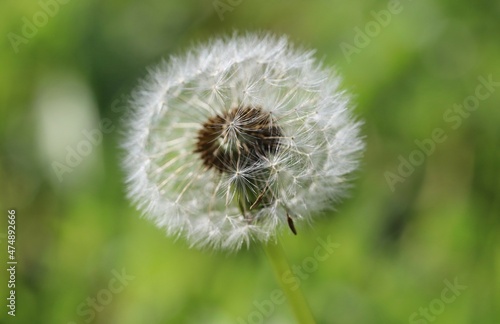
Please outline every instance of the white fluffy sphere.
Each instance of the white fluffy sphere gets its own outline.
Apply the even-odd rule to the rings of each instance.
[[[185,237],[192,246],[236,250],[253,241],[267,241],[275,236],[280,228],[302,224],[310,220],[316,212],[332,207],[334,202],[344,195],[349,174],[357,168],[359,157],[364,145],[359,135],[359,123],[351,118],[350,96],[339,88],[339,76],[316,62],[311,51],[299,50],[290,45],[285,37],[279,38],[269,35],[247,34],[215,39],[196,47],[181,57],[173,57],[167,62],[160,64],[138,88],[133,97],[133,114],[126,126],[128,132],[124,141],[128,196],[141,211],[169,234]]]

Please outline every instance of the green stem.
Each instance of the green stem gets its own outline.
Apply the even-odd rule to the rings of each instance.
[[[271,263],[277,279],[279,282],[281,287],[287,298],[291,308],[298,323],[303,324],[314,324],[315,321],[308,304],[299,287],[294,284],[293,285],[285,283],[283,279],[285,273],[292,273],[287,259],[283,249],[278,240],[275,243],[271,242],[267,244],[263,245],[263,247]]]

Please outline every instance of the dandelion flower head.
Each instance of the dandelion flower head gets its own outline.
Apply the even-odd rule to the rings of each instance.
[[[313,52],[299,49],[290,44],[287,38],[260,34],[234,35],[223,38],[217,38],[196,47],[182,56],[171,58],[154,69],[138,88],[132,98],[133,114],[127,124],[127,133],[123,145],[126,151],[125,166],[128,196],[142,213],[170,235],[184,237],[192,246],[236,250],[255,241],[265,242],[275,237],[281,228],[291,228],[295,233],[295,227],[309,222],[318,211],[331,208],[338,199],[345,195],[350,173],[356,169],[363,143],[359,135],[359,123],[351,117],[350,96],[339,88],[340,79],[332,70],[324,68],[314,59]]]

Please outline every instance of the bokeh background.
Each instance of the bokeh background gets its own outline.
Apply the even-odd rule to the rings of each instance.
[[[296,237],[285,231],[281,237],[291,264],[302,265],[323,238],[341,245],[300,283],[319,323],[498,323],[500,319],[500,86],[500,2],[490,1],[340,1],[314,0],[126,1],[26,0],[0,2],[0,33],[2,40],[0,55],[0,265],[7,268],[7,209],[17,209],[17,317],[7,316],[7,270],[0,271],[1,323],[100,323],[104,324],[169,323],[294,323],[288,304],[275,305],[260,319],[257,306],[279,287],[262,250],[257,246],[233,255],[189,249],[183,240],[174,241],[144,219],[126,202],[119,162],[120,121],[127,113],[127,96],[150,67],[173,53],[181,53],[192,44],[232,31],[266,31],[289,35],[293,42],[317,50],[317,58],[338,69],[344,78],[344,87],[355,94],[356,113],[364,122],[367,149],[349,197],[334,212],[324,215],[313,228],[301,229]],[[86,139],[85,132],[98,129],[104,121],[107,131],[86,156],[72,158],[73,165],[58,176],[53,163],[65,164],[66,156]],[[422,155],[416,142],[431,138],[436,129],[441,129],[446,139]],[[475,111],[452,111],[465,100]],[[482,78],[495,81],[488,87],[476,92]],[[117,272],[128,275],[121,285],[114,280]],[[446,287],[453,283],[461,286],[454,294]],[[119,291],[109,294],[110,283]],[[413,166],[401,166],[412,158]]]

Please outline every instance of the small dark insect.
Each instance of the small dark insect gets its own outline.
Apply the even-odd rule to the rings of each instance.
[[[297,235],[297,232],[295,226],[293,222],[293,220],[287,212],[287,221],[290,228],[294,235]]]

